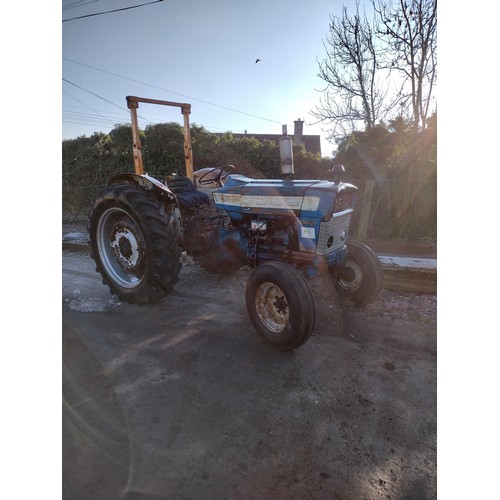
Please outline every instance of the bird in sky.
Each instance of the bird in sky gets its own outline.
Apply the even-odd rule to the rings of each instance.
[[[260,59],[256,59],[255,63],[257,63],[261,61]]]

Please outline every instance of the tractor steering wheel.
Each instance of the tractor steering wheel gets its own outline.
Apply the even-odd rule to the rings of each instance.
[[[228,164],[223,166],[215,167],[209,170],[201,176],[198,180],[198,185],[206,185],[214,183],[222,184],[222,181],[226,179],[236,168],[232,165]],[[205,178],[216,171],[219,171],[218,175],[214,175],[213,177]]]

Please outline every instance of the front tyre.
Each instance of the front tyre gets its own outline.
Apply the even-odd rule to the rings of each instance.
[[[266,262],[255,269],[248,280],[246,290],[246,303],[249,316],[254,327],[261,336],[280,350],[286,351],[300,347],[310,338],[315,324],[315,309],[313,296],[310,288],[304,277],[291,265],[281,262]]]
[[[363,307],[377,298],[383,287],[383,281],[384,275],[382,265],[377,255],[367,246],[361,243],[354,241],[348,241],[347,246],[348,252],[343,266],[339,268],[334,268],[330,271],[333,279],[335,294],[337,301],[346,306],[359,307]]]
[[[103,281],[120,300],[139,305],[158,301],[171,291],[176,282],[181,268],[180,257],[182,250],[180,246],[181,238],[180,220],[178,210],[160,201],[152,194],[133,184],[119,184],[109,186],[95,199],[90,214],[89,231],[91,254],[96,264],[96,270],[103,276]]]

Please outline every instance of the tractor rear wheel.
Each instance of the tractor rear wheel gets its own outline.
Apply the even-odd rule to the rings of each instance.
[[[376,254],[367,246],[361,243],[354,241],[347,241],[348,252],[345,261],[344,266],[340,268],[335,268],[331,270],[334,286],[334,293],[337,301],[343,305],[357,307],[363,307],[377,298],[383,287],[383,282],[384,274],[381,262]]]
[[[133,184],[119,184],[109,186],[95,199],[90,214],[89,231],[91,254],[96,264],[96,270],[102,275],[103,281],[120,300],[139,305],[158,301],[171,291],[176,282],[181,268],[180,257],[182,252],[180,218],[178,210],[160,201],[152,194]]]
[[[307,282],[300,272],[290,265],[282,262],[267,262],[258,266],[252,273],[248,281],[246,289],[246,303],[249,316],[254,327],[261,336],[280,350],[286,351],[300,347],[309,339],[313,331],[315,322],[315,307],[312,292]]]

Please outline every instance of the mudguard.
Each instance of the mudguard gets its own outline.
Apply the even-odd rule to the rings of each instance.
[[[125,183],[130,183],[138,185],[147,191],[152,191],[161,200],[169,203],[178,208],[179,204],[177,198],[166,185],[154,178],[146,174],[124,173],[111,177],[108,183],[109,185]]]

